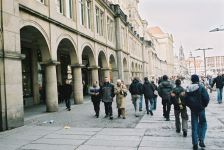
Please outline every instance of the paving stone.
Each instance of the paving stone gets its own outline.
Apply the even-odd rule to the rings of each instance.
[[[80,145],[86,141],[84,140],[80,140],[66,139],[49,139],[43,138],[32,142],[32,144],[44,144],[59,145]]]
[[[119,140],[134,141],[139,141],[139,143],[142,138],[142,136],[133,136],[127,135],[129,136],[123,135],[96,135],[94,136],[90,139],[95,140]]]
[[[47,135],[43,138],[50,139],[68,139],[81,140],[85,140],[91,138],[91,136],[89,135],[78,135],[70,134],[72,135],[68,134],[51,134]]]
[[[135,148],[136,146],[136,149],[139,144],[139,141],[122,140],[121,141],[115,140],[91,140],[93,139],[89,140],[86,144],[85,142],[85,145],[102,146],[106,146],[119,147],[133,147]]]
[[[137,148],[129,147],[115,147],[101,146],[95,146],[83,145],[79,147],[78,146],[77,150],[137,150]]]
[[[77,148],[77,146],[71,145],[57,145],[41,144],[31,144],[24,146],[19,150],[75,150],[73,149]]]
[[[123,128],[118,129],[112,128],[114,129],[109,128],[105,128],[107,129],[103,129],[100,133],[99,131],[99,134],[108,135],[121,135],[132,136],[130,135],[135,136],[143,136],[145,132],[145,129],[121,129]]]

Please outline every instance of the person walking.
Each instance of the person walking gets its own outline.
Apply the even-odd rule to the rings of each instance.
[[[158,91],[159,94],[162,99],[163,111],[163,115],[166,119],[166,121],[170,121],[170,116],[171,102],[170,100],[171,96],[171,92],[173,88],[172,84],[171,84],[169,80],[168,82],[168,76],[166,75],[164,75],[161,83],[159,84]]]
[[[71,109],[71,104],[70,99],[72,92],[72,87],[70,83],[69,84],[69,80],[65,80],[65,83],[62,88],[62,98],[64,102],[65,100],[66,107],[69,112]]]
[[[173,90],[171,94],[172,105],[173,103],[174,105],[174,110],[175,120],[176,132],[179,133],[180,133],[181,129],[180,115],[181,115],[182,121],[182,126],[183,136],[186,137],[187,137],[188,123],[188,117],[186,105],[184,103],[184,95],[185,91],[183,87],[181,85],[181,80],[177,79],[175,82],[176,87]]]
[[[199,142],[199,146],[203,148],[206,147],[204,143],[207,127],[207,123],[206,119],[205,108],[206,108],[208,104],[210,99],[207,91],[203,85],[199,84],[199,79],[198,75],[195,74],[191,76],[192,85],[187,86],[185,96],[184,101],[187,107],[189,107],[191,111],[191,117],[192,139],[193,149],[196,150],[198,149],[198,140]]]
[[[140,111],[138,106],[137,105],[139,104],[140,96],[142,93],[142,86],[139,82],[138,78],[136,77],[135,77],[132,82],[129,88],[130,93],[131,93],[132,98],[132,102],[135,110],[135,116],[138,117],[139,115],[139,111]]]
[[[117,86],[115,88],[115,92],[117,105],[118,111],[118,117],[119,119],[121,115],[123,118],[124,119],[126,119],[125,110],[125,104],[127,93],[127,89],[125,85],[121,83],[123,82],[119,79],[117,81]]]
[[[153,111],[154,103],[153,99],[154,95],[154,89],[151,83],[149,82],[148,77],[145,77],[144,80],[143,89],[142,87],[143,91],[143,95],[144,94],[146,109],[148,115],[150,113],[152,117],[153,114],[152,109]],[[150,110],[149,107],[149,101],[150,103]]]
[[[154,90],[153,99],[153,103],[154,107],[153,105],[153,110],[156,110],[157,106],[157,102],[158,92],[158,88],[154,81],[152,79],[151,83]]]
[[[100,89],[100,93],[102,98],[103,103],[104,101],[105,111],[105,118],[109,117],[111,121],[112,119],[113,121],[113,115],[112,104],[114,96],[115,96],[114,91],[114,85],[109,82],[109,78],[107,77],[105,77],[104,83],[101,87]]]
[[[90,88],[90,92],[91,98],[94,108],[96,118],[99,118],[100,104],[101,99],[100,94],[100,88],[97,84],[97,82],[94,82],[92,87]]]
[[[139,111],[142,111],[143,105],[143,93],[140,94],[139,105]],[[142,87],[143,85],[143,83],[142,82],[138,77],[139,83]]]
[[[217,97],[217,101],[220,105],[222,102],[222,97],[224,82],[224,77],[221,77],[223,76],[219,73],[218,72],[218,76],[214,79],[211,87],[213,88],[214,84],[216,84]]]
[[[59,105],[61,103],[63,103],[62,92],[63,87],[61,83],[59,82],[57,83],[58,87],[57,86],[58,94],[58,101]]]

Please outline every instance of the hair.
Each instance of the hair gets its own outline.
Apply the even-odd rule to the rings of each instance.
[[[145,77],[144,80],[147,81],[148,81],[148,77]]]
[[[169,80],[168,79],[168,77],[169,76],[165,75],[161,78],[165,81]]]
[[[175,82],[176,85],[179,86],[181,85],[181,80],[177,79]]]

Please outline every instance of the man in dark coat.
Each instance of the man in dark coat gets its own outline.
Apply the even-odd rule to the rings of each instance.
[[[68,80],[66,80],[65,83],[62,88],[62,97],[65,102],[67,110],[70,111],[71,109],[71,104],[70,99],[72,92],[72,88],[71,83],[70,85]]]
[[[154,98],[154,89],[152,85],[149,81],[147,77],[145,77],[144,80],[143,88],[141,89],[143,89],[143,93],[145,98],[146,110],[148,115],[150,113],[152,116],[153,114],[153,112],[152,112],[154,105],[153,96]],[[150,103],[150,110],[149,107],[149,101]]]
[[[92,87],[90,88],[90,92],[91,98],[94,108],[95,114],[96,112],[95,116],[98,118],[99,118],[100,104],[101,99],[100,94],[100,89],[97,84],[98,83],[94,82]]]
[[[190,85],[186,88],[186,92],[184,100],[185,104],[190,108],[191,112],[191,117],[192,135],[192,139],[193,149],[196,150],[198,149],[198,139],[199,141],[199,146],[203,148],[205,147],[204,141],[206,133],[207,128],[207,124],[205,112],[205,108],[206,108],[208,104],[210,99],[207,91],[203,85],[199,84],[199,79],[198,75],[192,75],[191,78],[192,84]]]
[[[224,83],[224,79],[221,75],[220,72],[217,77],[213,80],[212,87],[213,89],[214,84],[216,84],[217,96],[217,100],[220,105],[222,102],[222,96]]]
[[[101,87],[100,89],[100,93],[103,103],[104,101],[105,111],[105,118],[110,117],[111,120],[113,120],[113,116],[112,105],[113,99],[115,95],[114,92],[114,85],[109,82],[109,78],[107,77],[105,77],[105,79],[104,83]]]
[[[135,77],[132,82],[129,88],[130,93],[131,93],[132,98],[132,102],[135,110],[135,116],[138,117],[139,115],[139,111],[140,111],[138,106],[136,105],[138,105],[140,100],[140,96],[142,93],[142,85],[139,81],[137,77]]]
[[[166,75],[164,75],[161,83],[159,84],[158,91],[159,94],[162,99],[163,111],[163,115],[166,119],[166,121],[169,121],[170,120],[170,116],[171,102],[170,97],[171,99],[171,92],[173,88],[172,84],[171,84],[169,80],[168,82],[168,76]]]

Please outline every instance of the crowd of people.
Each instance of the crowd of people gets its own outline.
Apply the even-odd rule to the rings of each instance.
[[[105,118],[110,118],[108,119],[113,120],[113,112],[112,105],[114,97],[116,97],[117,110],[118,118],[126,119],[126,99],[129,91],[131,95],[131,99],[134,109],[136,118],[137,116],[138,118],[143,107],[143,98],[144,96],[146,113],[149,115],[153,116],[153,111],[155,111],[157,106],[157,97],[160,96],[162,100],[163,112],[163,116],[165,119],[165,121],[170,121],[170,115],[171,105],[174,105],[174,111],[176,131],[178,133],[183,132],[183,137],[187,137],[188,123],[189,117],[187,111],[187,107],[189,107],[191,111],[191,119],[192,137],[193,149],[196,150],[198,149],[198,143],[201,148],[205,147],[204,141],[207,128],[207,123],[206,119],[205,110],[208,104],[210,99],[207,90],[208,89],[212,90],[215,84],[216,85],[217,95],[217,101],[220,105],[222,102],[222,97],[224,82],[224,75],[218,74],[218,76],[211,81],[207,80],[201,76],[200,80],[198,75],[191,75],[191,81],[192,83],[185,88],[182,87],[181,83],[183,79],[179,78],[176,79],[172,77],[171,79],[166,75],[163,76],[156,81],[157,83],[152,80],[151,81],[145,76],[143,84],[138,77],[133,78],[132,82],[128,89],[122,80],[118,79],[116,85],[110,83],[109,78],[105,77],[103,84],[99,86],[99,84],[95,81],[89,91],[94,108],[96,118],[99,118],[101,100],[104,104],[105,112]],[[70,111],[71,109],[70,97],[72,93],[72,86],[66,81],[64,85],[59,85],[58,89],[60,93],[64,93],[59,95],[60,101],[65,101],[67,109]]]

